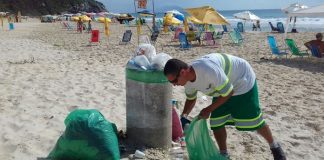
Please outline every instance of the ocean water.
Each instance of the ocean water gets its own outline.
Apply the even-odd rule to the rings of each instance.
[[[277,22],[281,22],[285,25],[286,25],[287,17],[280,9],[265,9],[261,10],[248,10],[250,11],[261,18],[260,23],[262,31],[267,32],[271,31],[271,29],[269,23],[270,21],[275,27]],[[298,32],[324,32],[324,17],[297,17],[296,19],[296,23],[295,28],[296,28]],[[248,21],[245,22],[242,20],[234,18],[233,14],[244,11],[246,10],[227,10],[225,11],[217,11],[221,14],[226,18],[232,27],[236,27],[238,21],[239,22],[243,22],[245,26],[245,30],[248,31],[252,31],[252,22]],[[164,13],[157,13],[157,19],[164,17]],[[290,23],[289,31],[291,30],[293,23]],[[151,21],[151,18],[146,18],[147,21]],[[137,13],[131,14],[136,17]],[[186,16],[189,14],[185,13],[183,14]]]

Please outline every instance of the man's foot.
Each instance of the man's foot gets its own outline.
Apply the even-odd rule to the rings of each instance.
[[[279,144],[278,143],[278,147],[272,148],[271,149],[272,155],[273,153],[274,160],[286,160],[286,157],[284,152]]]

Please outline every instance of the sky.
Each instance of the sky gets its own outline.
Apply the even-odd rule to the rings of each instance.
[[[202,6],[209,5],[218,10],[237,10],[260,9],[280,9],[288,6],[293,3],[298,3],[303,4],[309,6],[315,6],[320,4],[324,4],[324,0],[147,0],[149,10],[152,11],[152,2],[154,2],[154,7],[155,12],[161,12],[172,9],[196,7]],[[120,13],[134,13],[134,0],[96,0],[103,3],[106,7],[109,12]]]

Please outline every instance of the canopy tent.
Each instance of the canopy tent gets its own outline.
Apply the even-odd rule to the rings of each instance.
[[[244,20],[247,21],[245,20],[253,21],[260,20],[260,18],[251,12],[249,11],[244,11],[242,12],[241,12],[233,14],[234,17],[240,19]]]
[[[167,15],[169,13],[173,14],[174,17],[181,21],[184,21],[184,16],[185,18],[184,14],[183,14],[177,10],[169,10],[171,11],[166,11]]]
[[[320,5],[304,9],[302,9],[288,13],[288,17],[286,23],[285,37],[286,37],[289,25],[289,19],[292,17],[298,17],[296,16],[301,17],[324,17],[324,4],[323,4],[321,5]]]
[[[213,24],[220,25],[229,24],[226,19],[213,8],[209,6],[202,6],[204,7],[193,8],[189,8],[185,9],[190,15],[201,22],[205,24]]]

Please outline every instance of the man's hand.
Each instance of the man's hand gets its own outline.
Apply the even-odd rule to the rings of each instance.
[[[201,110],[199,115],[199,119],[208,119],[211,113],[210,109],[207,107]]]

